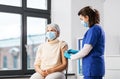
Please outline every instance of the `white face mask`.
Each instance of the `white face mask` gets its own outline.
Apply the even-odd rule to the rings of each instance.
[[[88,24],[88,22],[86,22],[82,20],[81,19],[81,24],[85,27],[89,27]]]
[[[46,35],[47,39],[52,40],[54,40],[56,37],[56,33],[54,32],[47,32]]]

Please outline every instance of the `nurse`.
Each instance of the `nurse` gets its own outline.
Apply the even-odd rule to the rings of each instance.
[[[83,8],[78,12],[78,16],[80,17],[81,24],[84,26],[89,28],[85,34],[82,42],[82,49],[80,51],[71,49],[67,50],[64,54],[65,57],[69,59],[74,60],[81,58],[82,58],[82,72],[84,76],[84,79],[103,79],[103,77],[105,73],[105,68],[104,57],[105,41],[105,36],[104,32],[99,23],[100,23],[100,16],[98,10],[94,9],[90,6],[87,6]]]

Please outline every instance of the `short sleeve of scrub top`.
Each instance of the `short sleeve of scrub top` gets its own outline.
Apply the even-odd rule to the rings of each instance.
[[[99,38],[100,31],[99,33],[100,28],[98,26],[94,26],[90,28],[87,32],[85,38],[85,40],[84,44],[90,44],[94,47],[97,42],[97,41]]]

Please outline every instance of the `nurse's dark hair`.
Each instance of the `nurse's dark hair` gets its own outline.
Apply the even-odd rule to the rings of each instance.
[[[92,27],[92,25],[97,24],[101,23],[100,22],[100,16],[98,10],[94,9],[90,6],[87,6],[83,8],[78,12],[78,16],[82,15],[82,16],[86,17],[87,15],[89,18],[89,27]]]

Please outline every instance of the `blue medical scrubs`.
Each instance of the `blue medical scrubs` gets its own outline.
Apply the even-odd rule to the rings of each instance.
[[[83,39],[82,46],[84,46],[84,44],[89,44],[93,46],[93,48],[88,55],[83,58],[82,61],[82,67],[83,69],[82,68],[83,72],[82,70],[84,77],[84,79],[102,79],[103,75],[104,77],[105,72],[105,68],[104,57],[105,41],[105,36],[104,32],[101,27],[102,26],[97,25],[93,25],[92,27],[88,29],[88,30],[85,34]]]

